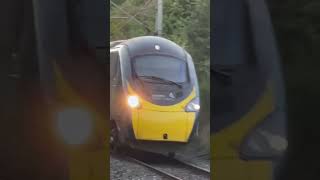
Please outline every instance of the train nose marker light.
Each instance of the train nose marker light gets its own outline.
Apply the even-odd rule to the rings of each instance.
[[[155,45],[155,48],[158,52],[160,50],[160,46],[159,45]]]
[[[194,109],[196,110],[200,110],[200,105],[196,104],[193,104]]]

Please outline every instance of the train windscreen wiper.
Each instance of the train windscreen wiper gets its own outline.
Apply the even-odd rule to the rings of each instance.
[[[143,76],[138,76],[138,78],[145,78],[154,80],[158,80],[164,82],[168,84],[173,84],[179,87],[180,88],[182,88],[182,85],[176,82],[170,80],[155,76],[147,76],[141,75]]]

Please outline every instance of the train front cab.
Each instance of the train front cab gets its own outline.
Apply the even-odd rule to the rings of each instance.
[[[118,127],[120,138],[123,142],[134,143],[138,141],[159,142],[170,142],[187,143],[194,129],[200,106],[197,79],[191,56],[178,46],[172,42],[158,37],[140,37],[128,41],[110,50],[111,58],[111,72],[110,81],[112,85],[111,96],[111,115]],[[182,71],[176,71],[175,67],[183,67],[183,75],[177,73]],[[163,78],[178,82],[167,82],[157,78]],[[161,72],[159,75],[155,72]]]

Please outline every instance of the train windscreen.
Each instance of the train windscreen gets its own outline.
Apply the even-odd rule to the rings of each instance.
[[[187,63],[181,60],[171,57],[165,56],[152,55],[148,55],[144,56],[136,57],[133,63],[133,68],[136,75],[136,76],[141,77],[153,77],[178,83],[183,83],[187,82],[188,78],[187,67]]]

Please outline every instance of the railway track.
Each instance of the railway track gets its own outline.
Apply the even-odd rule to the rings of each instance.
[[[127,159],[138,164],[148,168],[149,169],[155,172],[161,176],[167,179],[176,180],[206,180],[210,179],[210,170],[204,168],[194,164],[187,162],[175,159],[168,158],[164,156],[159,156],[151,158],[153,159],[148,159],[131,156],[127,156]]]

